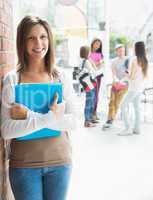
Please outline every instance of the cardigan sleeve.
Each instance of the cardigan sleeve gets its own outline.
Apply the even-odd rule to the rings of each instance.
[[[29,115],[27,119],[23,120],[15,120],[11,119],[10,114],[10,109],[12,105],[15,101],[15,92],[14,87],[15,89],[14,77],[17,75],[13,73],[9,73],[4,79],[3,84],[2,95],[1,116],[1,128],[2,136],[6,139],[16,138],[30,134],[32,132],[39,130],[43,128],[50,128],[56,130],[64,131],[68,131],[73,128],[73,124],[75,128],[75,126],[73,118],[74,115],[70,112],[67,114],[64,113],[60,118],[56,118],[56,117],[52,111],[47,112],[49,113],[44,114],[36,113],[32,111],[29,110]]]

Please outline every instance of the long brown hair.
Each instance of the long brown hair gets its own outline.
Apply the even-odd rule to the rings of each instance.
[[[103,57],[102,48],[102,41],[98,38],[94,38],[92,42],[91,43],[91,52],[95,52],[94,51],[93,47],[95,42],[99,42],[100,43],[100,47],[96,50],[96,52],[101,54],[102,58]]]
[[[141,66],[144,77],[148,76],[147,75],[148,69],[148,61],[146,57],[145,46],[144,42],[142,41],[138,41],[140,42],[136,42],[135,45],[135,52],[137,59],[138,64]]]
[[[54,55],[53,38],[52,32],[50,28],[48,23],[44,20],[40,19],[39,17],[33,16],[25,16],[21,21],[18,26],[17,31],[17,38],[16,42],[17,48],[18,62],[17,67],[18,65],[18,71],[21,72],[25,70],[28,64],[28,56],[26,50],[26,44],[27,36],[29,33],[32,27],[33,27],[38,24],[43,26],[45,29],[48,35],[49,46],[48,49],[47,53],[45,56],[45,63],[46,71],[50,74],[56,73],[55,72],[55,70],[53,70],[55,57]]]
[[[90,50],[90,47],[88,46],[83,46],[81,47],[80,48],[80,56],[81,58],[88,59],[89,54]]]

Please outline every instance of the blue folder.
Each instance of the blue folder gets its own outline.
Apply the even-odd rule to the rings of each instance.
[[[53,103],[55,93],[57,92],[59,97],[58,99],[58,103],[62,102],[62,84],[60,83],[30,83],[32,84],[22,83],[24,84],[19,84],[15,86],[15,102],[26,106],[27,107],[31,110],[35,112],[46,114],[49,110],[49,106]],[[33,132],[28,135],[21,137],[15,139],[20,140],[32,140],[36,139],[52,137],[59,136],[61,132],[56,130],[54,130],[47,128],[46,128],[41,129],[41,130]]]

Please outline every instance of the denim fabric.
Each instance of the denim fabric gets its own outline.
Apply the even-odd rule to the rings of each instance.
[[[86,92],[86,97],[85,106],[84,113],[85,117],[85,121],[91,121],[93,112],[94,111],[94,107],[95,95],[95,89],[93,89],[88,92]]]
[[[135,114],[134,128],[133,126],[133,128],[138,131],[140,130],[140,100],[141,92],[129,91],[125,97],[122,104],[121,109],[122,107],[122,112],[125,128],[127,129],[131,128],[130,125],[128,113],[128,109],[129,103],[132,103],[133,105],[134,110]]]
[[[101,76],[97,76],[96,81],[97,81],[97,85],[95,89],[95,94],[94,107],[94,113],[96,113],[99,99],[99,92],[101,84],[101,81],[102,77]]]
[[[71,165],[64,165],[62,166],[45,167],[39,168],[10,168],[9,174],[10,176],[10,181],[13,193],[15,197],[15,200],[66,200],[66,196],[70,177],[71,171]]]

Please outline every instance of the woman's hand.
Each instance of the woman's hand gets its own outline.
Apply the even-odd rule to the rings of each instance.
[[[27,118],[27,109],[23,106],[19,104],[13,104],[11,108],[10,109],[10,115],[12,119],[17,120],[22,120]]]
[[[57,117],[59,118],[63,116],[65,112],[65,103],[63,102],[58,104],[58,93],[55,93],[54,100],[53,104],[50,106],[50,109],[56,116]]]
[[[103,68],[104,66],[104,60],[101,60],[97,62],[96,63],[97,68]]]
[[[55,93],[54,98],[54,100],[51,106],[50,105],[50,110],[54,112],[56,112],[57,108],[58,103],[57,105],[58,101],[58,93]]]

